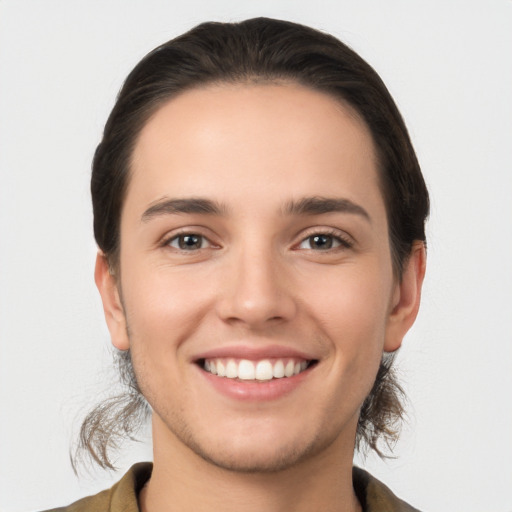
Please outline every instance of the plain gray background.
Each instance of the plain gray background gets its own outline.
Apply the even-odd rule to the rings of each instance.
[[[397,459],[383,462],[374,457],[359,462],[389,485],[397,494],[422,510],[479,512],[512,510],[512,215],[512,2],[508,0],[434,1],[390,0],[275,1],[198,0],[186,2],[155,0],[93,0],[73,1],[0,0],[0,511],[21,512],[61,505],[106,487],[121,475],[94,471],[77,480],[70,468],[68,450],[81,414],[113,388],[109,340],[93,278],[95,250],[88,185],[91,158],[116,93],[129,70],[153,47],[205,20],[234,21],[261,15],[301,22],[330,32],[348,43],[377,69],[393,94],[408,124],[432,197],[427,278],[420,315],[401,352],[398,366],[411,401],[410,420],[396,449]],[[122,473],[135,461],[151,458],[149,443],[127,445],[118,462]]]

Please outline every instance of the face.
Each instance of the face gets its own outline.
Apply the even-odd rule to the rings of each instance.
[[[105,259],[99,256],[96,275],[114,344],[121,349],[130,349],[139,386],[153,409],[154,442],[233,470],[258,471],[282,469],[302,461],[337,456],[337,449],[352,452],[360,406],[372,387],[383,350],[396,350],[414,315],[418,292],[406,283],[417,282],[417,271],[405,272],[403,283],[397,283],[393,275],[384,200],[379,187],[375,152],[368,128],[349,107],[326,95],[295,85],[217,85],[185,92],[162,107],[143,128],[133,153],[132,172],[121,218],[120,274],[113,278],[106,269]]]

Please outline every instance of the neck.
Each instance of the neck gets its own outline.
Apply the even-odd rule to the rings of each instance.
[[[164,512],[172,510],[187,512],[211,512],[221,510],[228,512],[287,512],[308,512],[315,510],[342,512],[361,512],[361,507],[355,495],[352,483],[352,447],[338,439],[321,453],[281,471],[264,473],[245,473],[223,469],[201,458],[186,446],[174,438],[175,442],[169,443],[168,436],[161,436],[154,427],[154,466],[151,479],[139,495],[141,512]]]

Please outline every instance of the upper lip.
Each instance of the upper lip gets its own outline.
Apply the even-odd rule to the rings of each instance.
[[[208,359],[223,358],[244,359],[256,361],[269,358],[282,359],[288,358],[292,359],[301,359],[309,361],[318,359],[313,355],[293,348],[280,345],[241,345],[235,345],[219,347],[202,352],[193,357],[193,361]]]

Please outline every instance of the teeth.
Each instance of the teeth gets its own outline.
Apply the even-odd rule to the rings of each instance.
[[[282,360],[278,360],[274,365],[273,370],[273,377],[276,378],[281,378],[285,376],[285,369],[284,364]]]
[[[226,377],[231,378],[236,378],[238,373],[237,368],[235,361],[231,360],[227,363],[226,370]]]
[[[272,360],[266,359],[258,361],[226,359],[213,359],[205,360],[203,366],[204,370],[212,374],[232,379],[267,381],[276,378],[291,377],[304,371],[308,366],[308,362],[303,360],[285,359],[274,359]]]
[[[271,380],[273,377],[273,370],[271,362],[267,360],[257,362],[255,376],[257,380]]]
[[[238,377],[243,380],[255,380],[255,370],[254,363],[250,361],[246,360],[241,360],[238,367]]]

